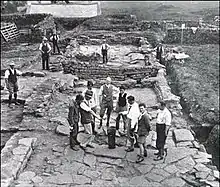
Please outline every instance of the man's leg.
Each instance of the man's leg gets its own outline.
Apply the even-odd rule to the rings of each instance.
[[[93,134],[97,134],[97,132],[95,130],[95,117],[93,117],[93,121],[91,123],[92,128],[92,132]],[[93,107],[92,109],[94,112],[95,114],[96,112],[96,107]]]
[[[118,114],[117,118],[116,119],[116,130],[119,130],[119,125],[121,114]]]
[[[139,163],[143,161],[144,159],[144,148],[142,143],[138,143],[139,149],[140,150],[140,154],[137,160],[136,159],[136,163]]]
[[[53,42],[53,52],[55,55],[55,49],[56,45],[54,41]]]
[[[106,56],[105,54],[106,62],[107,64],[108,61],[107,54],[107,50],[106,52]]]
[[[133,132],[131,130],[131,126],[130,119],[127,126],[127,138],[130,143],[130,146],[124,151],[130,152],[134,151],[134,141]]]
[[[106,108],[105,104],[101,103],[100,108],[100,119],[101,117],[100,122],[98,129],[100,129],[102,127],[102,123],[103,117],[105,113]]]
[[[76,147],[77,143],[77,133],[73,130],[71,130],[70,133],[70,148],[76,151],[80,150],[78,149],[80,148]]]
[[[49,56],[47,56],[46,61],[46,69],[49,70]]]
[[[45,70],[45,57],[42,57],[42,69]]]
[[[56,41],[56,46],[59,54],[60,54],[60,50],[58,46],[58,43]]]
[[[127,127],[126,128],[127,122],[127,115],[122,115],[124,125],[123,129],[124,127],[124,131],[125,131]]]
[[[9,102],[8,106],[10,107],[12,102],[12,93],[9,93]]]
[[[113,105],[111,101],[109,104],[108,102],[107,111],[107,121],[106,126],[109,127],[110,119],[111,113],[113,109],[113,106],[111,105]]]

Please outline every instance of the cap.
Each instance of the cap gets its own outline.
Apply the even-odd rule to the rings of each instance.
[[[94,91],[88,90],[85,92],[85,97],[92,98],[93,92]]]
[[[12,62],[8,65],[13,66],[15,66],[15,64],[16,63]]]
[[[109,77],[107,77],[106,80],[111,82],[111,78]]]

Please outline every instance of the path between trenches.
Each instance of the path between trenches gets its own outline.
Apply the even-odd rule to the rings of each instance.
[[[165,164],[162,160],[157,162],[153,161],[155,151],[153,147],[155,143],[154,131],[151,132],[148,141],[148,157],[140,164],[135,163],[138,151],[137,147],[134,152],[130,153],[125,152],[125,138],[123,137],[116,139],[117,148],[111,150],[106,146],[107,137],[103,135],[96,138],[93,144],[95,148],[89,148],[87,152],[80,150],[76,152],[69,149],[69,140],[67,136],[62,136],[55,133],[57,123],[65,125],[62,119],[66,118],[68,110],[68,94],[55,93],[52,97],[49,92],[57,77],[66,77],[61,73],[55,73],[47,72],[46,77],[35,78],[37,77],[27,78],[20,82],[20,86],[25,85],[27,89],[22,91],[26,94],[20,94],[26,101],[24,112],[27,112],[18,128],[23,129],[31,129],[34,131],[29,131],[19,132],[15,134],[19,146],[21,146],[18,140],[25,138],[37,138],[35,143],[30,145],[25,144],[33,150],[29,160],[25,160],[26,167],[17,172],[16,180],[10,186],[23,187],[35,186],[44,187],[69,186],[147,186],[151,187],[164,186],[170,187],[177,186],[183,187],[190,186],[202,186],[203,182],[212,186],[219,186],[217,179],[219,176],[216,168],[211,165],[211,156],[206,153],[199,151],[199,146],[195,146],[194,141],[189,131],[177,131],[173,128],[169,134],[167,143],[168,149],[168,154]],[[173,140],[173,134],[178,134],[179,132],[182,136],[177,144]],[[17,166],[12,164],[11,171],[18,170]],[[36,65],[35,70],[39,71],[40,64]],[[34,115],[29,115],[31,110],[35,111]],[[12,154],[16,155],[16,151],[12,150]],[[187,134],[185,138],[183,133]],[[152,129],[156,129],[154,125]],[[28,85],[33,86],[28,88]],[[55,118],[57,120],[50,120]]]

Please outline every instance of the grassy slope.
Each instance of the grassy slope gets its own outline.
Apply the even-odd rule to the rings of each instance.
[[[175,64],[174,66],[177,73],[177,77],[181,95],[189,101],[187,102],[193,103],[192,108],[195,113],[196,117],[200,122],[202,121],[215,123],[219,120],[218,116],[219,110],[219,45],[203,45],[201,46],[184,46],[185,52],[190,55],[190,59],[186,60],[185,64]],[[215,114],[208,111],[212,108],[215,108]],[[196,109],[196,104],[198,106]]]

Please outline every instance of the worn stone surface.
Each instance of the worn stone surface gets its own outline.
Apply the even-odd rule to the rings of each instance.
[[[95,156],[90,154],[86,154],[84,157],[84,164],[85,164],[91,167],[94,167],[96,163],[96,157]]]
[[[151,165],[142,165],[140,166],[136,166],[137,169],[142,175],[147,173],[151,171],[151,169],[155,166]]]
[[[186,129],[176,129],[174,130],[174,134],[176,141],[177,142],[192,141],[194,141],[194,137],[190,131]]]
[[[69,127],[62,125],[58,125],[56,129],[56,133],[63,135],[68,136],[70,132]]]
[[[144,176],[150,181],[156,182],[160,182],[165,179],[164,178],[164,177],[160,175],[153,173],[149,173]]]
[[[28,171],[21,173],[19,176],[18,180],[23,181],[30,181],[34,176],[35,178],[36,173],[31,171]]]
[[[86,184],[90,184],[91,183],[91,179],[85,176],[81,175],[75,175],[71,176],[73,177],[73,183],[82,185]]]
[[[33,182],[33,183],[37,184],[43,182],[43,181],[42,177],[38,176],[36,176],[31,179]]]
[[[68,147],[67,147],[64,152],[64,155],[66,159],[70,162],[75,161],[83,163],[84,153],[85,152],[81,149],[78,151],[74,151]]]
[[[179,171],[179,169],[173,164],[171,165],[169,165],[164,168],[164,170],[170,173],[175,173]]]
[[[35,143],[37,139],[35,138],[22,138],[24,139],[20,139],[18,143],[18,144],[28,146],[26,147],[30,147],[34,146]]]
[[[45,180],[47,183],[60,185],[71,184],[73,183],[72,175],[68,173],[64,173],[66,174],[59,174],[55,176],[52,176],[48,178]]]
[[[12,152],[14,155],[23,155],[27,154],[27,153],[30,149],[30,147],[24,146],[19,146],[15,148],[14,148]]]
[[[170,186],[175,187],[183,187],[185,185],[185,181],[180,178],[169,178],[171,179],[167,179],[162,182],[162,185],[166,187],[172,187]]]

